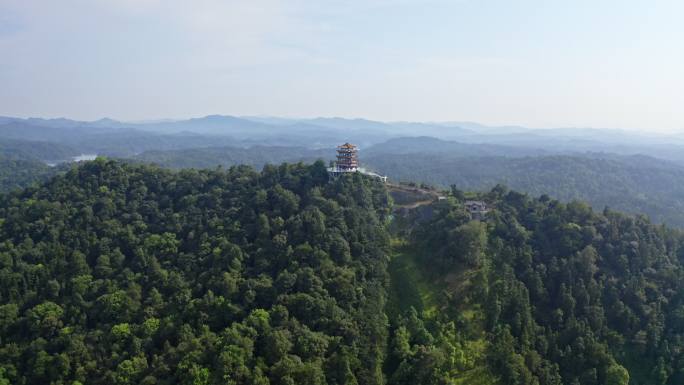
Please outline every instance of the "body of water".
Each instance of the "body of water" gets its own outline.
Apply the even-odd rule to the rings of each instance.
[[[97,155],[98,154],[80,154],[82,155],[75,156],[70,159],[66,160],[52,161],[46,161],[46,164],[51,167],[53,167],[59,164],[67,162],[73,162],[88,161],[96,159]]]
[[[95,160],[97,156],[97,154],[82,154],[72,158],[74,162],[75,161],[77,162],[82,161],[86,161]]]

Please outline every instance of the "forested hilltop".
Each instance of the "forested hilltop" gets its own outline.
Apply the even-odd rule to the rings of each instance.
[[[655,222],[684,228],[684,168],[681,164],[644,155],[582,152],[556,154],[533,148],[454,142],[425,137],[395,139],[360,150],[360,160],[362,165],[396,181],[423,183],[443,188],[453,185],[468,191],[487,191],[499,184],[536,196],[546,194],[565,202],[576,200],[586,201],[599,210],[607,206],[613,209],[634,214],[646,214]],[[221,165],[225,167],[240,164],[248,164],[260,169],[264,164],[299,161],[312,162],[318,159],[333,160],[335,148],[322,149],[288,146],[254,146],[249,148],[217,147],[160,151],[148,151],[135,155],[131,159],[173,168],[211,168]]]
[[[387,319],[377,310],[383,308],[387,238],[382,222],[387,219],[388,193],[377,182],[357,176],[329,185],[324,164],[267,167],[260,174],[245,166],[224,171],[187,171],[176,173],[146,166],[131,166],[101,159],[74,169],[42,186],[1,198],[0,300],[1,376],[17,384],[70,383],[75,380],[89,384],[174,383],[344,383],[354,378],[361,383],[381,383]]]
[[[193,170],[171,171],[151,166],[126,164],[101,158],[81,165],[40,185],[0,197],[0,384],[483,384],[610,384],[678,384],[684,381],[684,290],[682,233],[616,212],[594,212],[583,203],[564,204],[544,196],[536,199],[499,187],[477,197],[453,189],[446,199],[402,216],[392,215],[392,201],[384,184],[356,173],[330,182],[324,163],[266,166],[260,173],[241,165],[225,170]],[[471,221],[463,205],[465,197],[486,200],[493,209],[485,221]]]

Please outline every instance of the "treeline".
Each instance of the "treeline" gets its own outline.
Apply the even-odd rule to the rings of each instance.
[[[500,186],[477,196],[493,207],[485,221],[472,221],[462,202],[467,195],[454,188],[448,198],[422,209],[420,218],[393,235],[410,232],[406,239],[393,239],[388,229],[399,225],[391,214],[392,201],[382,183],[357,173],[330,181],[324,163],[265,166],[261,173],[244,165],[227,169],[170,171],[152,166],[128,164],[101,158],[81,165],[40,185],[0,196],[0,384],[398,384],[457,385],[466,383],[520,385],[675,385],[684,382],[684,284],[682,232],[611,211],[595,212],[582,202],[562,203],[544,196],[536,199]],[[416,295],[432,298],[430,308],[413,308],[397,296],[391,312],[386,306],[392,281],[387,265],[402,241],[434,284]]]
[[[612,211],[594,212],[586,204],[575,202],[564,204],[544,196],[536,200],[499,186],[482,197],[496,206],[486,223],[471,222],[459,201],[452,198],[450,205],[444,203],[433,219],[414,233],[415,241],[426,251],[423,262],[446,272],[473,267],[479,272],[472,293],[480,299],[490,343],[486,355],[491,369],[499,375],[503,384],[579,384],[583,385],[616,384],[681,384],[684,378],[684,283],[682,233],[652,224],[643,217],[630,217]]]
[[[248,167],[236,167],[223,171],[192,171],[172,172],[148,166],[132,166],[102,159],[87,163],[40,186],[0,198],[0,381],[15,384],[219,384],[382,384],[387,322],[383,312],[387,237],[383,224],[388,215],[388,194],[376,181],[358,175],[328,183],[325,164],[269,166],[259,173]]]
[[[684,166],[646,156],[587,153],[567,155],[555,155],[532,149],[480,144],[461,144],[429,138],[408,138],[392,140],[360,151],[362,165],[398,181],[424,183],[444,188],[454,185],[468,191],[488,191],[499,183],[534,196],[546,194],[565,202],[576,200],[586,201],[599,211],[605,207],[634,214],[646,214],[655,222],[684,228]],[[147,151],[131,157],[136,160],[173,168],[213,168],[219,165],[226,167],[239,164],[249,164],[258,169],[269,163],[327,160],[334,156],[334,149],[313,149],[291,146],[256,146],[243,148],[231,146],[159,151]]]

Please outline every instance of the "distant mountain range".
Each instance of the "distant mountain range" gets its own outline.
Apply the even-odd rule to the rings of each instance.
[[[478,143],[537,148],[552,152],[573,151],[600,151],[622,153],[641,153],[681,160],[682,156],[678,154],[684,144],[684,135],[647,135],[623,130],[609,129],[570,128],[533,129],[517,126],[504,126],[492,127],[470,122],[382,122],[363,119],[327,118],[296,119],[272,117],[240,117],[220,115],[211,115],[183,120],[165,120],[146,122],[124,122],[106,118],[89,122],[60,118],[56,119],[0,117],[0,137],[19,139],[67,142],[76,142],[75,137],[79,137],[87,148],[88,137],[109,134],[124,135],[132,139],[153,135],[165,135],[169,137],[195,135],[212,138],[206,141],[208,145],[215,145],[218,137],[227,145],[247,146],[263,144],[274,145],[293,145],[314,148],[330,147],[341,141],[352,141],[363,148],[395,138],[403,137],[426,136],[465,143]],[[113,152],[125,151],[119,148]],[[189,147],[201,144],[196,142]]]
[[[0,156],[11,161],[6,163],[17,171],[17,160],[51,163],[70,160],[81,154],[97,154],[143,162],[150,162],[173,168],[208,168],[246,164],[259,168],[268,163],[333,160],[335,146],[347,141],[359,144],[362,163],[368,168],[397,180],[411,180],[446,187],[453,185],[469,190],[485,190],[500,182],[535,195],[547,194],[563,200],[578,199],[587,200],[598,208],[608,205],[627,212],[649,214],[653,219],[684,227],[684,154],[684,135],[648,135],[625,131],[578,128],[532,129],[515,126],[490,127],[470,122],[383,122],[361,119],[329,118],[298,119],[271,117],[243,117],[212,115],[200,118],[143,122],[123,122],[107,118],[89,122],[61,118],[56,119],[0,117]],[[3,174],[6,180],[16,179],[14,171]]]

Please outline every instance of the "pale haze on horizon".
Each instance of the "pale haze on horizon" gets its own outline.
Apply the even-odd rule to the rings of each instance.
[[[602,127],[664,131],[684,131],[684,117],[681,92],[684,87],[684,22],[684,3],[677,1],[577,1],[399,0],[333,1],[105,0],[0,0],[0,115],[18,116],[65,117],[89,120],[107,117],[125,120],[180,118],[217,114],[301,117],[328,116],[357,117],[388,121],[472,121],[495,125],[523,125],[531,127]]]

